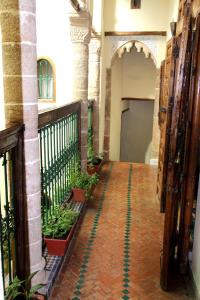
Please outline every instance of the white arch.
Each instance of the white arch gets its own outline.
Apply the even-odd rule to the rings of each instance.
[[[128,53],[132,50],[130,49],[135,46],[137,50],[137,52],[143,52],[146,58],[152,58],[153,62],[154,62],[155,66],[157,66],[157,62],[155,57],[151,50],[145,43],[136,40],[130,41],[126,42],[117,49],[113,55],[111,62],[111,66],[113,64],[117,57],[122,58],[122,57],[125,52],[129,52]]]
[[[161,62],[165,57],[166,41],[166,37],[160,36],[141,36],[131,35],[129,36],[107,36],[105,39],[106,62],[106,68],[110,68],[112,64],[113,58],[115,54],[122,46],[127,44],[127,48],[129,46],[130,48],[130,44],[134,42],[142,43],[143,47],[143,48],[148,49],[151,54],[151,56],[156,66],[156,68],[160,68]]]

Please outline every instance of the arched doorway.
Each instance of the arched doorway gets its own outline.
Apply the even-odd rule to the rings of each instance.
[[[136,41],[129,41],[118,49],[112,60],[110,86],[111,84],[110,127],[110,144],[109,159],[117,161],[127,161],[149,163],[152,157],[152,147],[153,127],[155,96],[156,77],[157,75],[155,64],[155,60],[147,46],[140,42]],[[157,132],[157,136],[159,136],[159,132]]]

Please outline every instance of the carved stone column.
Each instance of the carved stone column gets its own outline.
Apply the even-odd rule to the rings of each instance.
[[[72,73],[73,79],[73,100],[82,100],[81,111],[81,160],[83,169],[86,169],[87,161],[87,147],[88,125],[88,68],[89,50],[88,46],[90,41],[91,27],[91,18],[88,12],[83,12],[79,15],[75,14],[70,16],[70,28],[71,40],[73,44],[73,75]]]
[[[93,141],[94,151],[97,155],[99,152],[99,106],[100,84],[100,66],[101,44],[101,38],[99,37],[92,37],[90,42],[89,49],[89,88],[88,92],[89,96],[89,99],[94,99],[93,112],[93,130],[94,136]]]
[[[4,103],[5,111],[5,124],[9,126],[20,123],[24,123],[25,127],[24,136],[24,179],[25,201],[25,209],[23,217],[26,221],[27,226],[26,231],[25,246],[28,252],[24,264],[24,269],[28,272],[40,271],[34,278],[34,282],[42,282],[44,278],[42,252],[41,215],[41,205],[40,188],[41,184],[40,177],[40,162],[38,132],[38,110],[37,87],[37,65],[36,42],[36,23],[35,0],[8,0],[0,0],[0,24],[2,36],[2,57],[3,65],[2,69],[3,85],[1,88],[3,91],[0,101]]]

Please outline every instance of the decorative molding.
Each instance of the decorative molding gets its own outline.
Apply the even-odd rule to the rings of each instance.
[[[159,59],[158,58],[158,54],[160,43],[159,45],[160,39],[162,37],[156,36],[144,36],[146,35],[137,36],[131,35],[133,36],[112,36],[105,38],[110,40],[110,45],[110,56],[111,54],[110,61],[111,66],[116,57],[116,53],[120,52],[121,50],[121,56],[125,50],[125,49],[120,50],[120,48],[124,46],[128,43],[133,43],[139,47],[137,48],[145,48],[147,53],[150,53],[153,60],[157,68],[159,68],[161,63]]]
[[[86,11],[81,11],[81,13],[79,14],[70,14],[69,21],[70,19],[70,34],[72,43],[78,43],[89,44],[91,36],[92,22],[92,20],[90,14]]]
[[[78,43],[89,44],[91,35],[90,30],[87,28],[83,28],[76,26],[71,26],[70,29],[70,34],[72,43]]]
[[[165,31],[135,31],[131,32],[131,31],[126,32],[122,31],[106,31],[104,32],[105,36],[134,36],[132,35],[137,36],[142,36],[140,35],[145,36],[167,36],[167,32]]]

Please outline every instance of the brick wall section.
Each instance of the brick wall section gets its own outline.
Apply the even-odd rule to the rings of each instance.
[[[0,101],[4,101],[5,105],[5,111],[6,125],[9,126],[21,122],[25,123],[24,142],[25,176],[25,194],[27,206],[27,217],[28,239],[26,247],[29,249],[29,257],[30,271],[42,270],[43,266],[41,243],[42,239],[41,230],[41,216],[40,193],[40,171],[39,152],[38,129],[38,115],[37,92],[37,67],[36,44],[35,0],[2,0],[0,3],[0,18],[2,34],[3,75],[3,79],[4,99],[0,99]],[[41,271],[35,279],[35,282],[43,280],[43,272]]]

